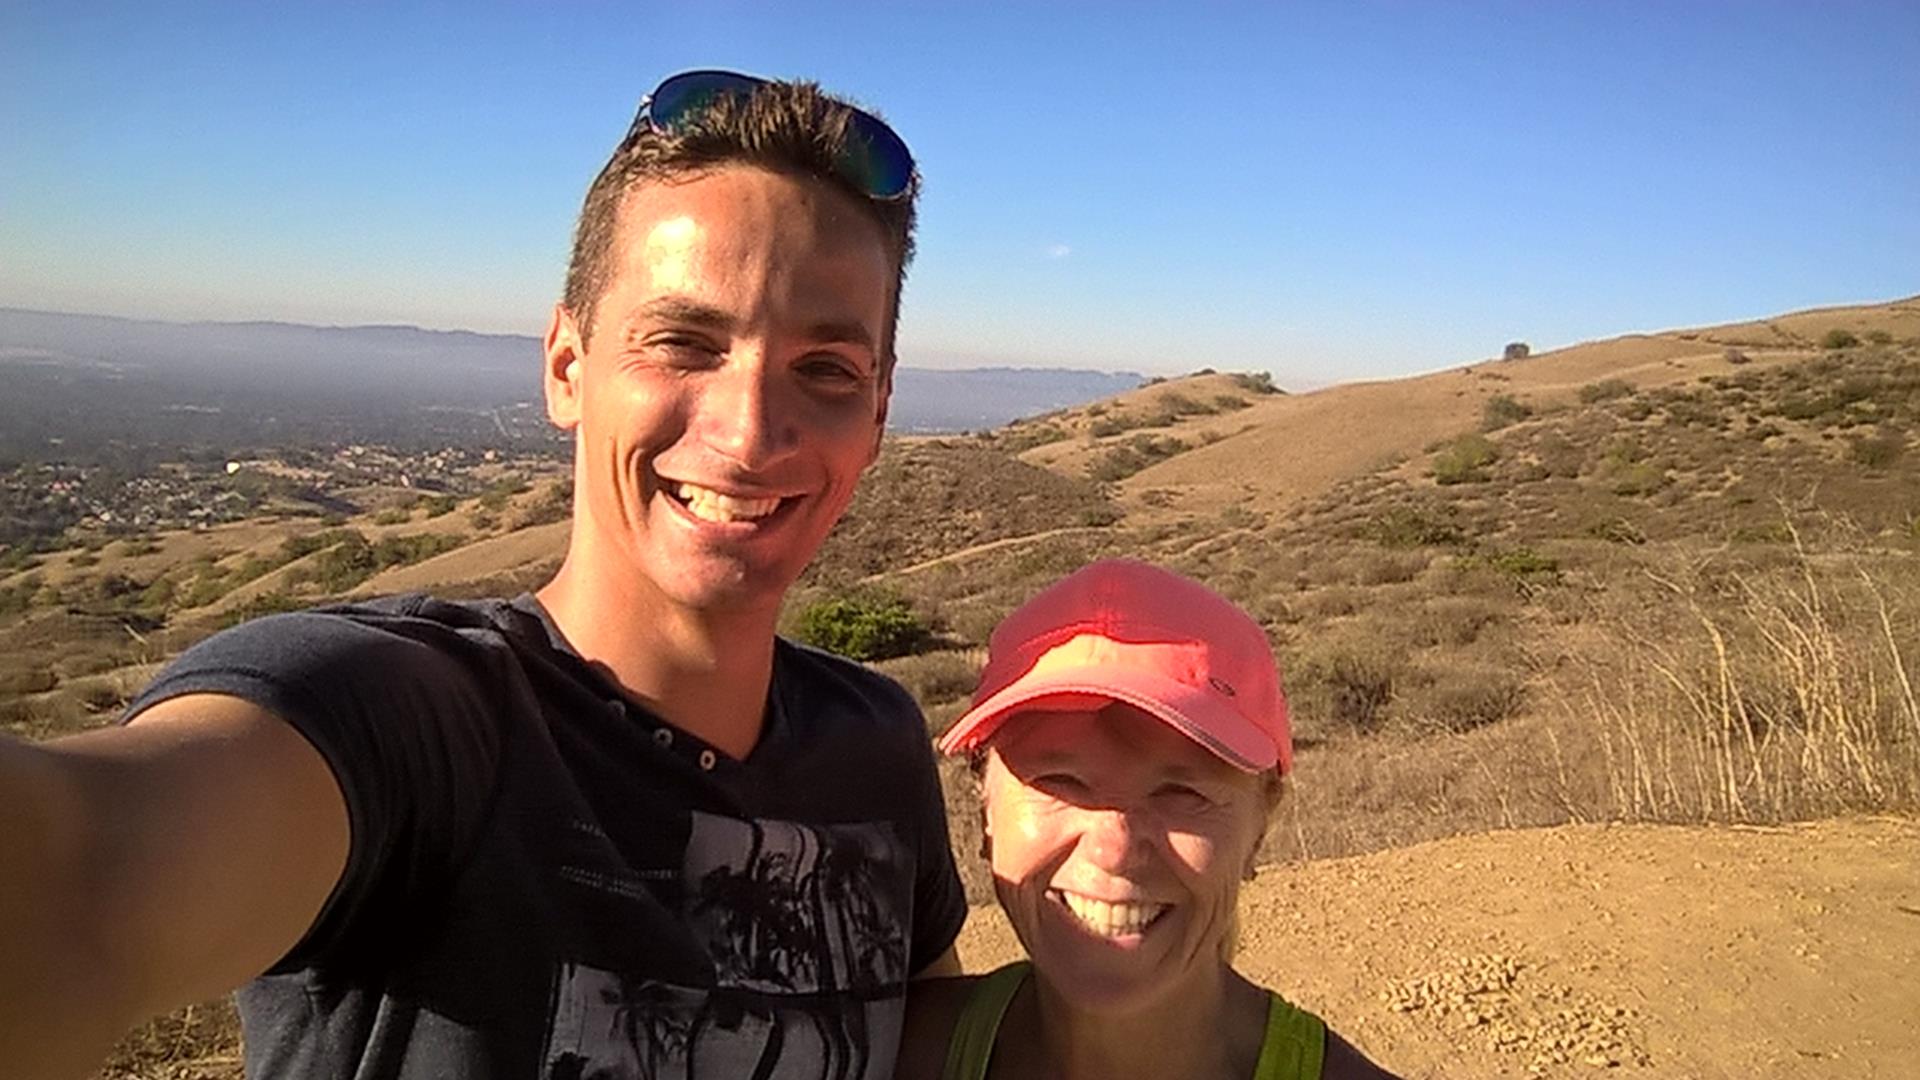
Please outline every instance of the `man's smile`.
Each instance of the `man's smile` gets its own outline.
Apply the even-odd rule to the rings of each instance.
[[[778,511],[786,500],[778,496],[754,498],[732,495],[691,483],[668,481],[662,486],[668,495],[695,517],[707,522],[728,523],[755,521],[766,518]]]

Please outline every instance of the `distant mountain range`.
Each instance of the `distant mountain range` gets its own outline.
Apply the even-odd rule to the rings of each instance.
[[[30,453],[49,438],[71,443],[101,434],[100,427],[153,412],[223,417],[233,429],[267,437],[254,421],[264,409],[280,427],[316,434],[315,415],[366,423],[392,422],[422,410],[472,414],[522,414],[539,403],[539,339],[530,336],[432,330],[409,326],[322,327],[279,322],[185,323],[0,308],[0,446],[1,450]],[[895,431],[934,433],[993,428],[1024,416],[1089,402],[1141,385],[1140,374],[1030,368],[927,369],[903,365],[897,374],[890,422]]]

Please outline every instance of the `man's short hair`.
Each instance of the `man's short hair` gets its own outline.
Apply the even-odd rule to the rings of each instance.
[[[698,174],[731,164],[745,164],[822,181],[845,193],[880,227],[895,273],[886,324],[883,328],[880,360],[889,372],[895,360],[894,339],[906,269],[912,258],[918,179],[914,178],[901,196],[886,201],[875,199],[846,179],[838,168],[848,143],[853,107],[809,82],[768,81],[748,94],[719,94],[676,122],[670,134],[641,123],[616,149],[589,188],[577,223],[563,297],[585,343],[591,337],[598,303],[613,275],[612,253],[625,194],[642,183]]]

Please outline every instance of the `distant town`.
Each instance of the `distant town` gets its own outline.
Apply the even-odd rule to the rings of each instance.
[[[368,510],[370,491],[374,502],[451,501],[483,493],[502,476],[522,470],[549,471],[561,460],[557,453],[517,453],[488,448],[451,446],[430,450],[400,450],[388,446],[354,443],[326,449],[294,449],[230,458],[199,452],[136,470],[117,464],[21,463],[0,470],[0,544],[14,557],[67,546],[89,534],[103,539],[215,525],[277,510],[296,515],[324,517]]]

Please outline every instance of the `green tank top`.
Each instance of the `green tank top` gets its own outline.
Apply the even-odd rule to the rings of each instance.
[[[1030,962],[1020,960],[997,969],[979,981],[963,1007],[954,1027],[942,1080],[985,1080],[998,1028],[1011,1001],[1030,973]],[[1271,993],[1265,1038],[1252,1080],[1320,1080],[1325,1040],[1324,1022]]]

